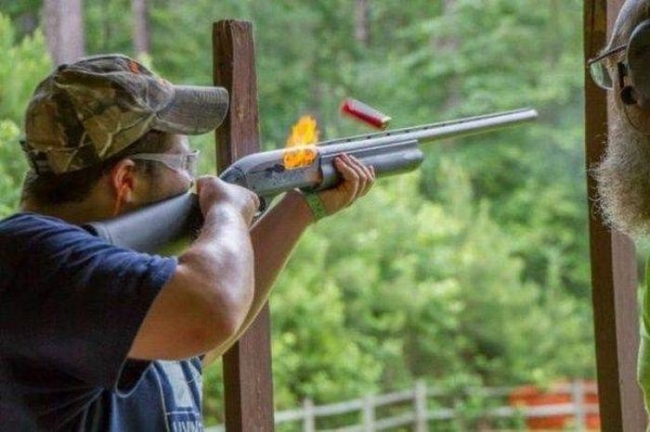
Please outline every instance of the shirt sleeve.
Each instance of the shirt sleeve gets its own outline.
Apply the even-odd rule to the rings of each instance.
[[[50,222],[43,225],[20,242],[15,258],[13,289],[3,295],[7,307],[17,311],[12,331],[8,332],[14,340],[11,346],[18,347],[18,355],[47,362],[53,370],[65,371],[80,380],[92,385],[111,387],[115,384],[138,330],[154,299],[173,273],[177,263],[175,259],[138,253],[112,246],[77,227],[63,223]]]

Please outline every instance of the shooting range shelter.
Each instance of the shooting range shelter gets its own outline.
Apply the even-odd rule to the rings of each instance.
[[[634,244],[629,238],[606,228],[598,213],[593,209],[596,194],[594,180],[587,177],[588,187],[592,288],[595,335],[595,347],[602,432],[639,432],[645,430],[647,421],[641,393],[636,381],[636,366],[639,340],[637,302],[637,270]],[[239,158],[259,150],[259,124],[253,31],[252,23],[243,21],[225,20],[214,24],[213,35],[214,83],[226,87],[231,95],[231,108],[222,128],[217,131],[217,160],[219,172]],[[274,431],[269,308],[267,304],[252,327],[224,357],[225,418],[227,432]],[[592,83],[585,68],[585,122],[586,130],[585,147],[587,168],[592,166],[603,156],[608,128],[607,94]],[[585,60],[596,55],[606,43],[609,32],[624,0],[584,0],[584,52]]]

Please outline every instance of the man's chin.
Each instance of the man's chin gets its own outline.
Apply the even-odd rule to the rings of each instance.
[[[613,125],[610,135],[606,157],[592,172],[598,184],[599,199],[598,203],[604,219],[608,225],[634,237],[646,237],[650,235],[650,141],[646,135],[641,134],[628,125]]]

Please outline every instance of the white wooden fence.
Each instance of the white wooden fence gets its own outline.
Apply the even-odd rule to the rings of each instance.
[[[369,395],[363,398],[330,404],[317,406],[309,399],[305,400],[302,407],[298,409],[276,412],[275,417],[276,426],[286,423],[301,423],[301,428],[292,429],[304,432],[368,432],[383,431],[401,427],[410,427],[413,432],[427,432],[430,425],[440,422],[453,420],[460,415],[455,408],[443,408],[429,409],[428,404],[430,398],[442,398],[449,396],[435,388],[427,388],[423,382],[417,382],[414,388],[382,395]],[[563,415],[573,417],[572,430],[580,432],[587,431],[587,415],[598,414],[598,404],[586,402],[586,395],[595,393],[595,384],[586,384],[581,381],[575,381],[569,384],[554,387],[554,393],[571,395],[571,402],[546,405],[513,407],[509,405],[498,406],[488,409],[482,414],[482,418],[495,419],[519,418],[526,419],[552,417]],[[316,429],[317,419],[331,418],[357,412],[356,418],[360,419],[361,423],[333,429]],[[478,394],[500,401],[506,401],[513,388],[480,388],[467,390],[467,394]],[[395,415],[378,417],[378,409],[405,405],[410,408]],[[224,425],[206,428],[204,432],[225,432]]]

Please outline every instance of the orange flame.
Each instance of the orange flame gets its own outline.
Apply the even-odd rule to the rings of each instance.
[[[293,169],[308,166],[314,162],[318,155],[318,150],[313,146],[318,140],[319,133],[316,120],[309,116],[302,116],[292,128],[291,134],[289,136],[286,143],[286,149],[283,155],[283,161],[285,169]]]
[[[313,144],[317,143],[319,132],[316,120],[310,116],[302,116],[292,128],[291,134],[289,136],[286,143],[286,147],[301,146]]]

